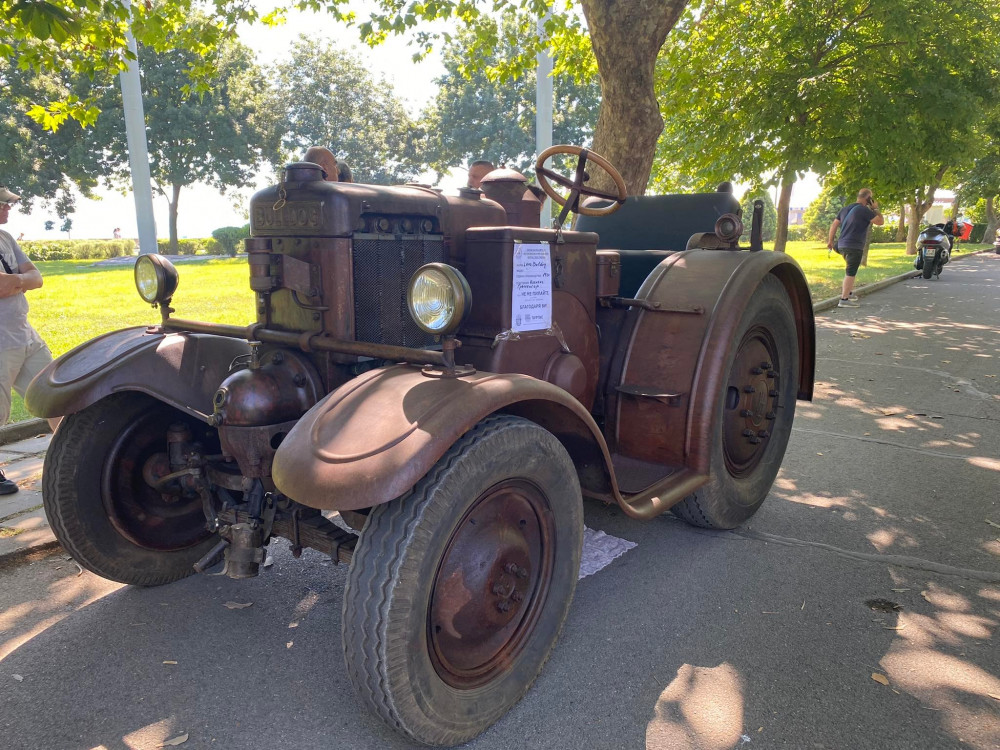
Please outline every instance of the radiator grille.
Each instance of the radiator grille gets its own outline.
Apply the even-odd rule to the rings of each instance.
[[[443,239],[440,235],[406,235],[364,234],[358,233],[353,236],[353,274],[355,309],[355,336],[358,341],[414,347],[425,347],[434,343],[434,337],[421,331],[412,320],[406,306],[406,292],[409,281],[418,268],[429,262],[446,262]]]

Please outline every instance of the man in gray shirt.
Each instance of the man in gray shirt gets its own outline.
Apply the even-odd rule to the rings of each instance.
[[[22,396],[29,383],[53,359],[50,351],[39,335],[27,321],[28,305],[24,292],[42,287],[42,275],[25,255],[11,234],[0,229],[0,425],[6,424],[11,412],[11,389],[15,390]],[[4,187],[0,187],[0,225],[7,223],[11,207],[21,197]],[[18,486],[0,472],[0,495],[18,492]],[[53,431],[59,423],[59,419],[49,421]]]

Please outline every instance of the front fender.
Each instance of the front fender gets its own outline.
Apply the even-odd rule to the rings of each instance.
[[[615,485],[606,444],[593,418],[578,401],[561,388],[525,375],[480,373],[460,378],[429,378],[414,366],[399,365],[370,371],[336,389],[302,417],[280,444],[273,461],[272,478],[280,491],[301,504],[320,509],[351,510],[373,506],[401,496],[415,485],[461,436],[482,419],[498,411],[517,413],[542,424],[564,443],[579,465],[587,461],[599,466],[600,482]]]
[[[121,391],[137,391],[146,393],[205,422],[212,413],[212,400],[217,387],[227,375],[233,359],[249,352],[247,341],[205,334],[166,332],[157,328],[135,327],[104,334],[77,347],[61,356],[45,368],[32,382],[25,395],[26,408],[34,415],[48,418],[75,413],[109,395]]]

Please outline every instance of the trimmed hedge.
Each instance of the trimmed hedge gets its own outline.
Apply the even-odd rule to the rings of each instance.
[[[209,254],[217,254],[221,252],[218,242],[211,238],[194,238],[192,239],[178,239],[177,243],[178,247],[177,254],[184,255]],[[173,254],[170,247],[170,243],[168,239],[158,239],[157,244],[159,253],[168,255]]]
[[[130,239],[108,240],[69,240],[59,239],[53,240],[25,241],[20,244],[26,255],[33,261],[44,261],[78,259],[103,259],[134,255],[136,250],[136,242]]]
[[[231,226],[223,227],[213,230],[212,236],[218,244],[223,252],[230,256],[234,256],[245,247],[242,241],[250,236],[250,225],[247,224],[241,227]]]

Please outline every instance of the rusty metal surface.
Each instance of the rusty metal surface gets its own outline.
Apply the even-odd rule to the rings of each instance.
[[[146,393],[204,421],[208,421],[216,388],[228,374],[230,364],[235,358],[248,352],[247,342],[212,335],[171,333],[137,327],[106,334],[79,346],[56,359],[33,381],[26,394],[26,405],[33,414],[46,417],[60,416],[76,412],[114,392],[130,390]]]
[[[272,467],[276,488],[297,502],[321,509],[358,509],[386,502],[409,490],[446,451],[454,441],[484,417],[524,401],[524,415],[539,422],[559,437],[570,434],[575,442],[583,443],[610,471],[610,458],[596,423],[577,400],[556,386],[523,375],[481,373],[458,379],[428,379],[413,367],[396,366],[372,371],[354,379],[325,398],[299,421],[278,449]]]
[[[417,364],[445,364],[442,354],[436,351],[342,340],[319,336],[308,332],[301,334],[262,328],[255,325],[246,327],[207,323],[172,318],[167,321],[166,327],[175,331],[186,331],[198,333],[209,333],[219,336],[277,344],[296,348],[306,352],[313,351],[335,352]]]
[[[519,480],[507,480],[487,490],[467,512],[449,541],[436,574],[427,622],[429,651],[434,668],[443,681],[457,689],[471,689],[488,682],[509,668],[525,645],[547,597],[552,575],[556,531],[554,517],[542,492],[532,483]]]
[[[814,353],[812,347],[814,329],[807,289],[793,286],[802,273],[790,257],[780,253],[746,253],[707,251],[690,251],[669,256],[650,275],[636,296],[651,301],[662,301],[664,308],[687,309],[702,308],[712,313],[704,315],[632,309],[627,313],[622,342],[613,358],[620,364],[621,379],[615,382],[616,365],[612,362],[605,391],[606,430],[612,452],[642,460],[684,466],[698,475],[707,474],[717,405],[730,374],[725,366],[740,343],[733,340],[742,312],[764,275],[775,271],[790,290],[801,343],[799,393],[811,394]],[[648,398],[642,392],[682,394],[680,400]]]
[[[221,383],[213,401],[214,413],[219,424],[227,426],[254,426],[267,425],[297,419],[316,403],[325,392],[317,372],[304,356],[293,351],[273,350],[264,353],[258,366],[244,367],[232,373]]]

